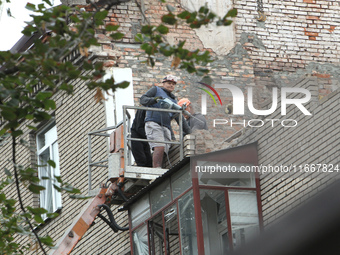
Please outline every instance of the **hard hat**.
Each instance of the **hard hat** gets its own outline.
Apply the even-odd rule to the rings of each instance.
[[[171,81],[177,83],[178,78],[176,76],[172,75],[168,75],[164,77],[162,83],[166,82],[167,81]]]
[[[183,104],[187,106],[189,106],[191,103],[188,98],[181,98],[183,99],[179,100],[177,104],[182,107]]]

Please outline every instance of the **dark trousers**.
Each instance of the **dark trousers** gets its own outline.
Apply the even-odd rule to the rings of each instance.
[[[137,166],[148,167],[152,167],[152,156],[150,151],[150,147],[148,143],[148,142],[135,141],[131,141],[131,147],[132,153],[136,162]],[[134,138],[146,139],[146,137],[143,137],[141,136],[137,133],[132,130],[131,131],[131,137]]]

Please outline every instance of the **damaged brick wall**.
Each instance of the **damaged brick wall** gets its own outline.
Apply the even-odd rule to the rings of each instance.
[[[271,92],[273,87],[286,86],[280,80],[295,73],[308,75],[312,74],[320,78],[319,92],[321,98],[333,91],[338,85],[334,63],[338,62],[337,57],[339,53],[332,42],[337,40],[337,19],[333,17],[338,7],[338,3],[326,1],[315,4],[310,1],[304,2],[288,2],[276,1],[268,3],[264,2],[264,11],[267,17],[264,22],[257,21],[256,1],[238,1],[234,3],[239,13],[235,23],[237,42],[232,50],[222,55],[214,55],[216,61],[209,65],[211,80],[205,81],[214,87],[218,84],[232,84],[242,88],[246,95],[246,86],[254,86],[254,95],[255,107],[262,110],[271,99]],[[150,1],[126,2],[114,7],[106,20],[107,24],[117,24],[121,26],[120,31],[126,34],[124,38],[114,43],[103,29],[96,31],[102,45],[93,50],[99,55],[106,59],[105,66],[110,67],[132,68],[134,88],[135,104],[139,106],[139,97],[154,85],[158,85],[164,75],[170,73],[177,75],[180,80],[174,92],[178,98],[187,97],[192,101],[197,112],[201,111],[201,96],[204,92],[200,90],[201,77],[194,76],[184,71],[171,69],[171,60],[160,56],[160,60],[153,69],[143,64],[145,58],[140,55],[139,45],[134,42],[133,37],[146,22],[156,25],[161,16],[167,13],[166,6],[157,1]],[[226,107],[233,102],[229,90],[216,88],[222,100],[222,104],[215,104],[208,96],[207,103],[207,113],[206,117],[211,134],[216,138],[226,139],[243,127],[239,126],[222,125],[213,127],[213,119],[222,119],[238,121],[244,119],[238,116],[225,113]],[[193,30],[185,26],[180,26],[171,29],[167,40],[173,44],[186,38],[188,47],[203,49],[203,45],[200,39]],[[166,2],[176,8],[175,13],[183,10],[179,3],[175,1]],[[305,34],[305,29],[311,32],[318,30],[318,35],[315,39]],[[245,112],[247,119],[253,118],[250,112]],[[330,34],[333,39],[328,41]]]
[[[340,7],[339,1],[318,1],[314,0],[292,1],[263,1],[264,12],[266,16],[265,22],[260,22],[255,19],[257,15],[257,4],[255,0],[248,1],[235,1],[235,7],[240,11],[237,20],[238,27],[237,34],[238,39],[243,32],[255,34],[262,41],[267,50],[253,49],[251,56],[254,63],[255,71],[259,71],[269,69],[277,71],[289,71],[294,72],[298,68],[305,68],[311,62],[332,63],[334,64],[339,63],[340,50],[336,43],[339,42],[339,35],[340,35],[338,14]]]

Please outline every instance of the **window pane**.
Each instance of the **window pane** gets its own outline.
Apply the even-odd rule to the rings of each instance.
[[[147,227],[148,226],[144,225],[132,232],[133,246],[133,254],[138,255],[145,255],[149,254],[148,244],[148,240]]]
[[[194,171],[198,173],[198,176],[200,185],[210,185],[240,187],[255,187],[255,176],[254,172],[250,172],[253,166],[248,164],[233,163],[225,162],[218,162],[198,161]]]
[[[138,202],[137,202],[131,206],[130,214],[131,216],[132,225],[133,229],[135,227],[150,217],[149,199],[148,195],[145,195],[145,196],[138,200]]]
[[[205,254],[225,254],[225,251],[229,251],[228,230],[226,213],[225,198],[224,191],[218,190],[205,190],[201,189],[200,192],[202,219],[204,242]]]
[[[40,183],[46,189],[40,192],[40,206],[44,208],[49,212],[54,212],[62,206],[62,202],[61,193],[57,191],[54,187],[54,185],[59,185],[59,184],[55,177],[60,175],[59,160],[58,146],[57,139],[57,130],[55,125],[53,125],[41,132],[37,136],[37,147],[39,171]],[[47,164],[47,160],[53,160],[55,163],[55,168],[54,168]]]
[[[179,241],[180,243],[179,236],[178,222],[177,211],[177,206],[175,203],[174,205],[164,211],[165,230],[166,240],[166,244],[167,254],[180,254],[180,248]]]
[[[157,187],[153,189],[150,193],[150,201],[152,210],[152,214],[156,212],[166,205],[171,202],[170,183],[170,181],[168,180],[164,182]]]
[[[233,242],[234,248],[238,248],[245,243],[254,236],[259,233],[259,223],[258,212],[257,199],[255,191],[229,191],[229,199],[230,209],[231,221],[233,236]]]
[[[150,241],[149,239],[150,247],[150,254],[153,255],[161,255],[165,254],[164,234],[163,230],[163,226],[162,213],[159,213],[148,222],[149,226],[149,233]]]
[[[189,188],[192,185],[190,171],[190,165],[187,165],[180,171],[175,174],[171,177],[172,183],[172,192],[174,200],[176,198]]]
[[[42,149],[43,147],[47,145],[51,145],[53,143],[57,140],[57,130],[55,125],[51,126],[53,127],[50,127],[44,131],[39,134],[38,133],[37,140],[38,150]]]
[[[180,229],[182,255],[194,255],[198,254],[197,243],[197,237],[195,221],[195,214],[193,197],[193,193],[194,192],[190,191],[178,200],[179,213]]]
[[[59,159],[58,148],[58,144],[56,141],[52,146],[52,159],[55,163],[56,167],[53,169],[52,167],[53,175],[52,177],[54,181],[53,184],[59,187],[60,187],[60,185],[58,181],[56,180],[54,176],[60,176]],[[53,188],[54,196],[54,202],[55,200],[54,207],[54,211],[61,208],[62,204],[61,200],[62,202],[61,194],[57,189]]]
[[[40,206],[44,208],[49,212],[53,212],[53,188],[51,176],[51,168],[47,163],[47,162],[50,158],[49,149],[47,149],[39,155],[39,176],[41,180],[40,184],[44,187],[45,187],[45,190],[42,190],[40,194]]]

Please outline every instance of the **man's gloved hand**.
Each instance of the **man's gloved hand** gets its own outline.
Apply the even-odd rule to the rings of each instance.
[[[154,97],[154,100],[157,102],[162,99],[165,99],[161,96],[157,97]]]

